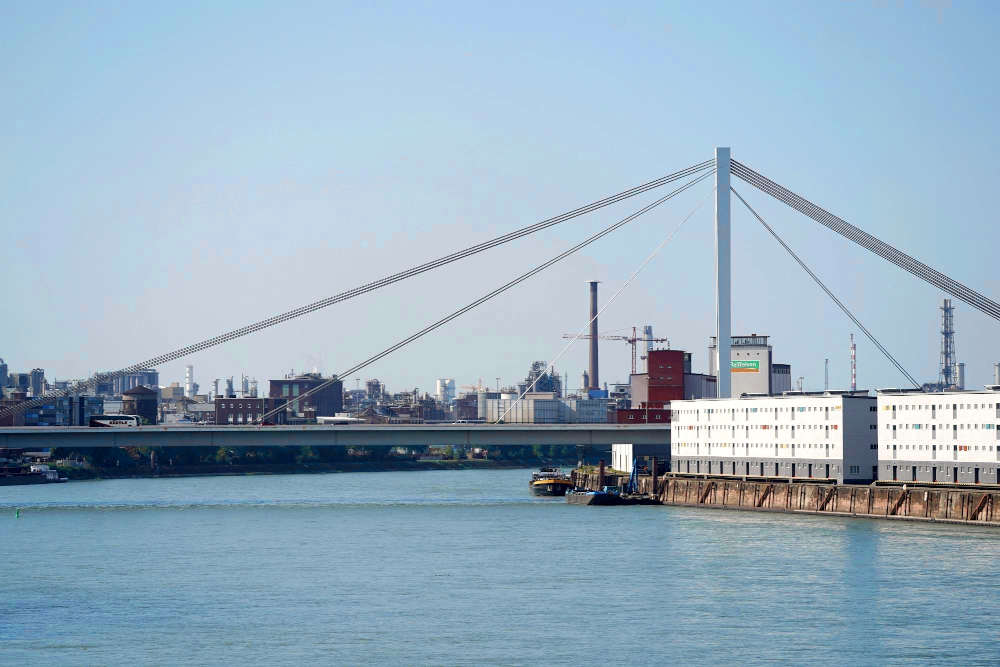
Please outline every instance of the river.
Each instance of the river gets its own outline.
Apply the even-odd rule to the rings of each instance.
[[[443,471],[130,479],[0,488],[0,663],[5,664],[497,664],[693,664],[785,662],[839,664],[947,663],[998,664],[1000,531],[976,527],[667,507],[583,507],[529,495],[527,470]]]

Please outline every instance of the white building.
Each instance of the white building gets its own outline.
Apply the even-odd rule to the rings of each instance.
[[[651,459],[655,457],[658,461],[657,468],[657,474],[667,472],[670,459],[670,446],[668,442],[663,444],[645,444],[641,445],[627,444],[612,444],[612,458],[611,463],[612,469],[628,474],[632,472],[633,462],[637,462],[640,468],[644,466],[652,472],[652,466]],[[665,439],[669,438],[669,432],[665,432]]]
[[[879,421],[878,438],[879,478],[885,480],[961,483],[998,483],[997,469],[1000,464],[1000,387],[992,386],[983,391],[963,391],[930,393],[895,390],[881,390],[877,396]]]
[[[834,392],[808,393],[790,392],[780,396],[748,396],[736,399],[710,399],[675,401],[671,402],[671,468],[672,472],[832,479],[842,483],[866,483],[873,480],[877,469],[877,422],[876,399],[865,392]]]

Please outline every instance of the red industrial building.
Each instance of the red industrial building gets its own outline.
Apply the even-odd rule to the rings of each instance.
[[[635,392],[632,399],[633,407],[646,408],[666,408],[672,400],[684,400],[685,352],[678,350],[652,350],[647,353],[647,372],[644,376],[645,394],[637,402]]]
[[[702,397],[706,387],[710,385],[714,388],[714,382],[705,382],[705,376],[691,373],[691,354],[680,350],[652,350],[647,353],[647,373],[630,375],[631,399],[631,409],[617,411],[617,423],[670,423],[669,405],[672,400],[684,400],[685,398]],[[691,381],[691,386],[686,388],[686,375]]]
[[[670,423],[670,410],[663,408],[632,408],[634,409],[617,410],[617,423],[621,424],[632,423]]]

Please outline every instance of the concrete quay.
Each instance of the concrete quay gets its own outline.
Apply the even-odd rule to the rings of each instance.
[[[682,475],[668,473],[657,477],[654,489],[651,475],[639,476],[639,492],[652,495],[660,504],[720,509],[796,513],[850,517],[954,523],[982,526],[1000,527],[1000,488],[972,489],[922,486],[841,485],[821,482],[753,480],[749,479]],[[595,490],[602,486],[598,473],[581,473],[574,470],[573,477],[578,487]],[[624,485],[629,479],[625,476],[604,474],[603,485]]]

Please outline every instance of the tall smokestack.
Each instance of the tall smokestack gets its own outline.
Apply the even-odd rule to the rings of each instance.
[[[598,324],[597,320],[598,308],[598,281],[590,281],[590,337],[589,382],[588,389],[599,389],[598,364]]]
[[[856,372],[856,345],[854,341],[853,332],[850,336],[850,373],[851,391],[857,391]]]

